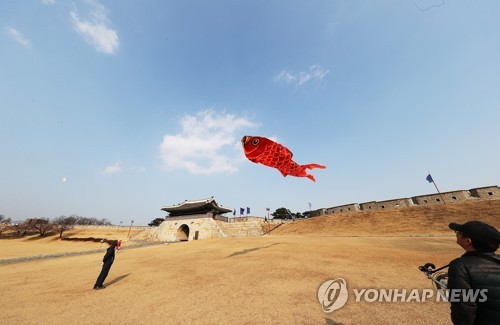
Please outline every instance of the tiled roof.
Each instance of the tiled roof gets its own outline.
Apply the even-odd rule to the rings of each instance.
[[[221,214],[233,211],[232,210],[218,205],[213,197],[205,199],[199,200],[186,200],[179,204],[171,206],[165,206],[160,209],[169,213],[171,217],[172,216],[187,215],[193,214],[197,214],[204,213],[212,211],[217,212]]]

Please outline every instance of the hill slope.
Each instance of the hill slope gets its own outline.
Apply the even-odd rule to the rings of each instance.
[[[492,200],[490,201],[474,201],[444,205],[411,207],[384,211],[362,211],[317,217],[285,224],[273,231],[271,235],[297,235],[320,236],[383,235],[409,235],[430,234],[443,235],[452,234],[448,227],[448,223],[455,222],[461,223],[472,220],[484,221],[500,230],[500,200]]]

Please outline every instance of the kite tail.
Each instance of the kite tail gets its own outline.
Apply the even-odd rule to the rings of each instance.
[[[316,169],[314,168],[325,169],[326,167],[327,166],[316,164],[307,164],[305,165],[301,165],[303,175],[315,182],[317,182],[316,181],[313,175],[309,174],[307,174],[306,169]]]
[[[305,165],[302,165],[303,168],[308,169],[316,169],[314,168],[325,169],[326,167],[326,166],[318,164],[309,164]]]

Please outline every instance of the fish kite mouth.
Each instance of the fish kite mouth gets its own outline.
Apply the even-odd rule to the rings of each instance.
[[[250,136],[244,136],[241,141],[244,147],[249,141],[250,139]]]

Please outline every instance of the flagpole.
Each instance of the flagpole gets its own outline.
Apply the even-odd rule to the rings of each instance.
[[[432,177],[431,175],[432,182],[434,185],[437,191],[443,202],[443,204],[447,204],[446,203],[443,197],[436,184],[433,178]],[[428,174],[430,175],[430,171]]]
[[[134,221],[132,220],[130,225],[129,230],[127,237],[129,240],[130,238],[130,234],[132,225]]]

